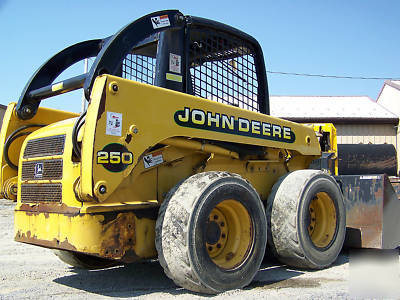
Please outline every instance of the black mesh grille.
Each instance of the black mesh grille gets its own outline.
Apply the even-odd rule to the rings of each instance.
[[[156,59],[152,57],[142,55],[134,54],[128,54],[126,58],[124,59],[122,67],[122,77],[127,79],[132,80],[143,83],[154,85],[155,71]]]
[[[62,183],[54,183],[52,184],[21,184],[21,201],[24,202],[61,202],[62,198]]]
[[[23,162],[22,167],[22,180],[37,180],[62,179],[63,171],[63,163],[62,159],[58,159],[54,160],[30,161]],[[41,173],[35,172],[35,167],[41,164]]]
[[[65,139],[65,135],[60,135],[58,136],[54,136],[30,140],[28,142],[24,152],[24,158],[28,158],[42,156],[60,155],[63,154],[64,150]]]
[[[253,50],[251,46],[240,40],[232,36],[217,35],[207,32],[195,35],[199,38],[191,42],[190,51],[190,69],[193,94],[197,96],[222,103],[228,104],[252,111],[260,111],[257,98],[258,90],[258,85]]]

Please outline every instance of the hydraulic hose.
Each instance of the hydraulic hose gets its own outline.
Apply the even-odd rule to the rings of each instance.
[[[16,165],[12,162],[11,161],[9,157],[9,148],[13,141],[20,137],[28,135],[32,133],[34,131],[19,133],[22,131],[29,128],[36,127],[42,127],[46,125],[38,124],[28,124],[30,125],[26,125],[22,126],[11,133],[6,140],[3,150],[3,153],[4,159],[9,166],[14,170],[18,170],[18,166]]]
[[[74,125],[72,133],[72,140],[73,152],[77,158],[81,159],[81,148],[77,140],[79,131],[84,124],[85,122],[86,111],[82,113],[77,120]]]

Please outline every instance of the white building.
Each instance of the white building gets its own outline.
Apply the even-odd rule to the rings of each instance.
[[[400,84],[391,82],[387,82],[383,88],[381,94],[381,101],[376,102],[367,96],[270,96],[270,105],[271,115],[299,123],[333,123],[337,130],[337,140],[339,144],[347,144],[370,143],[377,144],[390,143],[394,145],[397,151],[399,162],[400,139],[398,127],[400,112]],[[387,108],[384,107],[383,103],[387,104]]]
[[[383,86],[379,95],[377,99],[377,103],[381,105],[393,113],[398,116],[400,116],[400,81],[386,81]]]

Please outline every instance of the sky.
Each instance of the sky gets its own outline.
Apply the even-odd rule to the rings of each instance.
[[[25,85],[36,70],[49,58],[66,47],[81,41],[112,35],[125,25],[146,14],[163,9],[179,9],[183,14],[197,16],[215,20],[235,27],[255,37],[263,48],[267,71],[361,77],[400,78],[400,41],[398,37],[400,25],[400,1],[396,0],[337,0],[313,1],[309,0],[253,1],[213,0],[191,1],[176,0],[172,2],[156,0],[150,1],[135,1],[69,0],[47,1],[0,0],[0,104],[6,105],[11,101],[17,101]],[[385,80],[370,80],[338,79],[274,74],[268,73],[269,90],[271,95],[291,95],[344,96],[365,95],[376,100]],[[81,107],[81,90],[42,101],[43,106],[78,112]],[[83,61],[69,71],[77,75],[83,73]]]

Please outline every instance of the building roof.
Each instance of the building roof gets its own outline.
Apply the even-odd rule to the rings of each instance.
[[[377,98],[377,100],[378,102],[380,98],[383,91],[385,87],[385,86],[389,86],[394,88],[400,91],[400,80],[386,80],[383,85]]]
[[[397,116],[380,105],[367,96],[270,96],[270,115],[293,121],[302,123],[309,122],[319,122],[346,123],[374,123],[397,124],[399,120]]]
[[[399,90],[400,90],[400,80],[393,80],[389,81],[386,81],[385,83]]]

